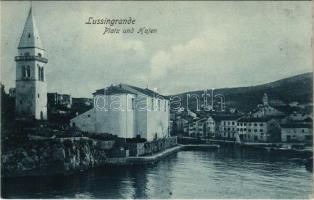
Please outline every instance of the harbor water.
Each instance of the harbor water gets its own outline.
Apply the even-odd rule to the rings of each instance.
[[[309,198],[312,193],[313,180],[311,172],[307,171],[304,165],[300,160],[278,155],[259,150],[228,146],[230,147],[223,147],[218,150],[182,151],[176,153],[152,165],[144,166],[107,167],[95,169],[69,176],[37,177],[29,177],[2,179],[2,197],[9,198],[279,198],[283,199],[292,198]]]

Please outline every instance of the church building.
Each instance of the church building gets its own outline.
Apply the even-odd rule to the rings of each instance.
[[[47,87],[45,73],[45,66],[49,60],[46,57],[46,52],[41,41],[39,34],[31,8],[28,15],[18,47],[18,56],[15,57],[16,65],[16,110],[17,118],[29,119],[31,118],[39,120],[47,120]]]
[[[170,105],[169,98],[147,88],[143,89],[138,87],[125,84],[117,84],[119,85],[114,85],[98,90],[94,93],[94,108],[91,109],[71,119],[71,126],[76,127],[82,131],[94,133],[107,133],[115,135],[121,138],[144,138],[148,141],[151,141],[155,139],[169,137]]]

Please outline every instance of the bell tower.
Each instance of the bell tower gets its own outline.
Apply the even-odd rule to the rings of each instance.
[[[47,87],[45,73],[45,66],[48,62],[48,59],[46,57],[46,52],[42,44],[32,11],[31,7],[29,13],[25,23],[23,31],[18,47],[18,56],[15,57],[16,65],[16,113],[18,118],[31,118],[39,120],[47,120]]]
[[[264,93],[263,100],[263,104],[264,106],[268,106],[268,97],[266,93]]]

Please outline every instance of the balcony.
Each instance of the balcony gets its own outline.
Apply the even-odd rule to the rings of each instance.
[[[41,57],[37,56],[16,56],[15,59],[15,61],[25,61],[36,60],[44,63],[48,63],[48,59],[46,58]]]

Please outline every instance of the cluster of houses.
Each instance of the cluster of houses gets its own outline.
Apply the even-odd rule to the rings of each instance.
[[[255,142],[299,142],[312,141],[312,111],[304,109],[304,106],[294,102],[288,105],[281,103],[283,102],[277,103],[271,105],[268,101],[267,93],[263,95],[263,103],[257,106],[257,108],[248,114],[231,113],[203,112],[182,111],[181,110],[171,115],[171,127],[172,133],[189,137],[222,139],[226,140]]]

